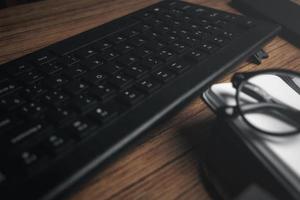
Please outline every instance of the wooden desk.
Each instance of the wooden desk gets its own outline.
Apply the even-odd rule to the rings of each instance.
[[[205,104],[198,98],[178,114],[163,124],[153,129],[147,138],[126,149],[126,153],[92,179],[76,193],[68,199],[73,200],[126,199],[210,199],[202,186],[197,169],[198,158],[193,153],[194,145],[187,143],[179,130],[183,127],[198,122],[205,125],[213,116]],[[81,0],[49,0],[31,4],[18,6],[6,9],[0,10],[0,63],[8,61],[74,35],[156,2],[156,0]],[[300,71],[300,50],[278,37],[265,47],[270,56],[261,66],[245,63],[237,67],[240,71],[244,71],[271,68],[287,68]],[[230,0],[189,0],[192,2],[234,12],[227,4]],[[208,129],[203,128],[198,130],[198,134],[204,134]],[[228,75],[219,81],[228,81],[231,75]]]

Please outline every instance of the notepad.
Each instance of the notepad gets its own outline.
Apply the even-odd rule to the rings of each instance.
[[[299,154],[300,150],[300,134],[292,136],[286,137],[278,137],[274,138],[274,136],[268,136],[264,135],[261,139],[261,144],[259,145],[264,145],[273,155],[279,159],[277,160],[270,160],[270,162],[281,162],[291,170],[294,174],[300,178],[300,158]],[[219,108],[225,106],[235,106],[236,104],[235,95],[236,91],[234,87],[233,87],[231,83],[221,83],[219,84],[215,84],[210,87],[203,95],[204,100],[216,111]]]

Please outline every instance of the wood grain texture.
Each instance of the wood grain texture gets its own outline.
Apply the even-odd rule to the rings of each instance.
[[[195,149],[196,144],[190,143],[186,138],[193,136],[180,130],[185,127],[195,124],[202,124],[197,130],[197,134],[206,134],[209,130],[209,123],[213,115],[199,97],[180,112],[163,124],[152,129],[145,140],[140,141],[125,150],[124,154],[88,182],[77,192],[72,195],[68,200],[131,199],[175,199],[186,200],[201,199],[205,200],[210,198],[205,191],[201,183],[197,169],[198,158]],[[87,30],[144,7],[157,2],[156,0],[49,0],[0,10],[0,63],[3,63]],[[300,71],[300,50],[282,39],[277,37],[264,48],[270,54],[270,58],[266,60],[259,66],[247,63],[242,64],[232,71],[247,71],[271,68],[286,68]],[[188,0],[195,3],[210,6],[232,12],[237,12],[227,5],[230,0]],[[233,73],[231,73],[219,79],[219,82],[228,81]]]

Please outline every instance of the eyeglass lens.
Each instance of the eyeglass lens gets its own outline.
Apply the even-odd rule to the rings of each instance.
[[[300,77],[292,73],[263,73],[252,77],[242,83],[238,89],[237,99],[240,112],[246,121],[255,128],[261,131],[273,134],[286,134],[298,132],[300,129]]]

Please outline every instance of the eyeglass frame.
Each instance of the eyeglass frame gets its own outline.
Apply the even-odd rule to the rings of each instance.
[[[234,106],[226,106],[222,108],[221,107],[221,112],[224,117],[224,113],[228,117],[237,116],[237,115],[241,116],[243,120],[247,125],[255,130],[267,135],[272,136],[289,136],[293,135],[298,134],[300,133],[300,129],[297,129],[296,131],[278,134],[266,131],[263,130],[256,127],[246,119],[240,105],[239,96],[239,95],[244,82],[245,83],[251,78],[259,75],[266,74],[277,74],[275,73],[283,74],[292,75],[296,76],[300,78],[300,73],[291,70],[281,69],[269,69],[265,70],[261,70],[250,72],[241,72],[235,73],[231,79],[231,82],[233,86],[236,90],[235,97],[236,105]],[[224,112],[227,108],[232,108],[234,113],[230,114]]]

